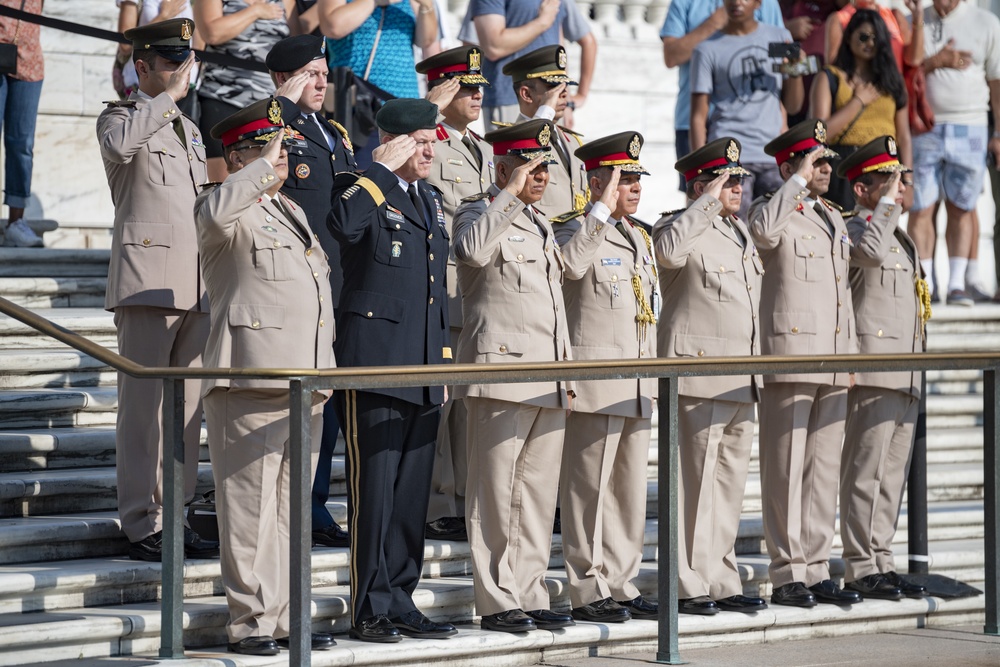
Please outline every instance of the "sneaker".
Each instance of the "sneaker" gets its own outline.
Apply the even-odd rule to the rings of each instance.
[[[973,306],[975,302],[971,296],[964,290],[955,289],[948,292],[946,301],[947,305],[953,305],[967,307]]]
[[[3,246],[10,247],[44,247],[43,240],[25,223],[23,219],[18,219],[7,226],[3,240]]]
[[[975,303],[983,303],[992,301],[993,297],[980,288],[980,286],[974,283],[967,282],[965,290],[968,296],[972,298]]]

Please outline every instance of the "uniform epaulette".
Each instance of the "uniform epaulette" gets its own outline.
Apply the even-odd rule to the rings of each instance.
[[[222,185],[222,182],[207,182],[199,186],[202,190],[206,190]]]
[[[480,201],[489,197],[489,192],[481,192],[461,199],[461,203],[469,203],[473,202]]]
[[[823,201],[827,206],[832,208],[844,214],[844,208],[837,203],[822,197],[818,198]]]
[[[493,125],[497,126],[498,127],[510,127],[514,125],[515,123],[506,122],[500,121],[491,121]]]
[[[849,211],[842,211],[842,217],[846,220],[848,220],[858,216],[859,212],[859,209],[853,209]]]
[[[328,119],[328,122],[342,135],[346,149],[352,153],[354,152],[352,143],[347,129],[336,121],[332,119]]]
[[[550,222],[559,224],[568,222],[579,217],[585,213],[585,209],[576,209],[554,217],[549,219]]]
[[[679,209],[661,212],[660,215],[661,218],[666,217],[671,217],[681,213],[687,209],[682,208]]]
[[[645,222],[639,219],[632,216],[626,216],[629,221],[634,225],[640,227],[646,231],[647,233],[651,233],[652,229],[652,226]]]
[[[110,108],[113,107],[119,107],[136,108],[136,100],[110,100],[102,102]]]

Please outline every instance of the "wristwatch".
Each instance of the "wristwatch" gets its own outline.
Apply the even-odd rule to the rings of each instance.
[[[569,100],[566,105],[566,109],[567,108],[575,111],[576,107],[576,105],[574,101],[573,100]],[[998,136],[995,133],[994,136]]]

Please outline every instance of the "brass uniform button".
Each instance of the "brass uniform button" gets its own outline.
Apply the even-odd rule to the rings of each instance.
[[[704,350],[699,350],[698,352],[698,356],[700,357],[704,356],[705,353]]]
[[[433,261],[434,259],[434,255],[435,254],[431,253],[429,255],[429,260]]]
[[[501,353],[505,353],[507,352],[507,348],[506,346],[501,344],[499,347],[499,352]]]
[[[401,229],[401,226],[398,222],[395,226],[396,229]]]
[[[310,248],[305,251],[306,256],[311,256],[312,252],[312,249]]]
[[[321,302],[321,304],[324,300],[324,298],[321,294],[319,297],[319,302]]]
[[[320,327],[324,327],[325,325],[324,320],[320,319],[322,320],[319,320],[319,325]]]
[[[841,333],[841,329],[838,325],[838,327],[836,327],[836,334],[840,334]]]
[[[878,330],[877,335],[879,337],[883,337],[883,336],[884,333],[882,329]]]
[[[811,258],[813,258],[815,255],[813,251],[810,251],[808,255]]]
[[[799,328],[796,326],[795,326],[791,328],[791,333],[796,334],[799,332]]]
[[[274,248],[280,248],[282,245],[280,241],[274,241],[273,244]]]
[[[435,278],[432,274],[430,277],[430,281],[431,283],[435,282]]]
[[[429,304],[433,304],[434,303],[434,299],[432,296],[429,300]]]
[[[148,246],[151,244],[151,240],[148,238],[144,238],[146,239],[143,239],[142,243],[144,246]]]
[[[258,320],[254,320],[251,324],[251,328],[256,329],[260,328],[260,324]]]
[[[313,272],[314,279],[319,277],[319,273],[317,272]]]
[[[373,312],[369,311],[367,314],[368,319],[373,317]]]
[[[616,274],[612,276],[611,280],[612,282],[616,282],[618,281],[618,277]]]

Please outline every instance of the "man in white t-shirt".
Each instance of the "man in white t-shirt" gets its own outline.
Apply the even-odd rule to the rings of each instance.
[[[924,10],[924,40],[926,57],[923,64],[926,80],[927,98],[935,116],[935,127],[930,131],[913,137],[914,169],[914,201],[907,228],[918,249],[925,272],[931,276],[935,238],[934,218],[935,204],[943,196],[947,213],[946,239],[949,257],[947,304],[970,306],[974,302],[967,290],[967,276],[978,281],[977,267],[969,265],[976,239],[975,204],[982,190],[986,160],[1000,161],[1000,133],[995,131],[989,137],[987,125],[987,105],[992,99],[994,120],[1000,119],[1000,18],[963,0],[933,0],[933,4]]]

